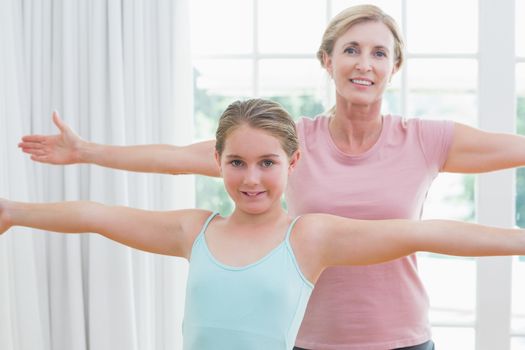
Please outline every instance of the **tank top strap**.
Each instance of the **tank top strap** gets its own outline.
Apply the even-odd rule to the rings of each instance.
[[[289,240],[291,233],[292,230],[295,225],[295,224],[300,217],[301,216],[297,216],[297,217],[293,219],[293,220],[289,226],[287,231],[286,233],[285,240],[289,245]]]
[[[207,229],[207,228],[212,219],[220,213],[218,211],[214,211],[206,220],[203,226],[199,235],[203,235]]]
[[[196,236],[192,246],[192,253],[193,251],[193,250],[197,244],[204,236],[206,230],[209,225],[209,224],[213,218],[219,214],[219,212],[217,211],[215,211],[207,218],[200,231],[198,235]]]

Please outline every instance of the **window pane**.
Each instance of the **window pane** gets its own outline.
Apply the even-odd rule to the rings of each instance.
[[[522,296],[525,295],[525,281],[522,276],[525,276],[525,257],[513,257],[513,272],[512,295],[512,327],[513,333],[525,335],[525,301]],[[522,135],[525,135],[525,63],[521,63],[516,65],[517,125],[517,132]],[[525,227],[525,169],[521,168],[517,170],[516,177],[516,224],[521,227]],[[525,349],[525,338],[516,338],[512,340],[512,350]]]
[[[515,16],[516,33],[515,37],[516,41],[516,52],[519,57],[525,58],[525,22],[523,19],[525,15],[525,1],[521,0],[516,0]]]
[[[411,59],[407,65],[408,87],[408,107],[409,117],[452,120],[473,125],[476,125],[477,116],[476,111],[477,65],[475,60],[427,59]],[[475,318],[476,282],[475,263],[474,259],[462,259],[430,254],[420,254],[421,275],[430,297],[431,308],[430,315],[432,324],[447,325],[473,325]],[[431,187],[424,207],[423,218],[443,218],[463,220],[473,220],[475,215],[474,190],[474,177],[470,175],[452,174],[439,174]],[[454,331],[464,333],[465,329],[447,329],[447,334]],[[449,347],[440,345],[439,347],[449,349]]]
[[[253,50],[253,8],[252,1],[244,0],[194,0],[190,2],[192,15],[191,20],[192,50],[194,55],[205,54],[228,54],[251,53]]]
[[[195,89],[204,90],[209,94],[218,94],[227,96],[231,96],[231,100],[244,96],[253,96],[253,66],[251,60],[208,59],[210,60],[193,60],[194,71]]]
[[[408,62],[407,68],[409,92],[408,97],[408,117],[451,120],[475,126],[477,125],[477,106],[476,102],[477,74],[477,65],[475,60],[425,59],[415,59]],[[462,220],[473,220],[475,215],[474,194],[474,179],[473,175],[449,174],[440,174],[433,184],[428,195],[423,214],[424,218],[448,218]]]
[[[326,98],[326,88],[327,76],[317,60],[311,59],[268,59],[260,61],[260,70],[259,75],[260,79],[259,90],[259,94],[263,97],[269,98],[280,102],[291,114],[295,118],[302,116],[313,116],[319,114],[327,109],[323,102]]]
[[[382,113],[385,114],[402,115],[402,104],[401,89],[402,91],[401,82],[401,73],[397,72],[392,78],[387,88],[383,97],[382,106]]]
[[[461,1],[451,0],[443,0],[439,1],[429,0],[407,0],[407,41],[410,43],[408,49],[410,53],[475,53],[478,49],[478,0],[465,0]]]
[[[525,257],[513,257],[513,269],[512,276],[513,280],[512,287],[512,323],[511,325],[513,334],[519,334],[525,336],[525,301],[523,297],[525,294],[525,282],[522,277],[525,276]]]
[[[471,326],[475,323],[476,287],[476,263],[474,259],[451,258],[447,256],[435,255],[420,253],[418,261],[418,267],[420,274],[428,293],[431,305],[430,316],[431,324],[438,325]],[[447,347],[439,346],[439,348],[450,349]]]
[[[525,337],[512,337],[511,340],[511,350],[525,350]]]
[[[436,345],[436,349],[457,350],[475,350],[475,332],[473,328],[462,328],[440,327],[433,327],[432,332],[434,341]]]
[[[371,4],[375,5],[379,7],[388,14],[394,18],[399,26],[401,27],[402,20],[401,11],[401,0],[338,0],[332,0],[332,13],[331,17],[335,16],[335,15],[343,10],[348,7],[363,4]]]
[[[518,97],[525,98],[525,63],[520,63],[516,65],[516,89]],[[525,112],[525,111],[521,110],[520,115],[524,116]],[[524,135],[525,133],[525,129],[523,133]]]
[[[325,12],[326,7],[324,2],[320,1],[313,1],[291,0],[284,1],[278,0],[265,0],[258,2],[259,24],[258,32],[259,38],[259,52],[264,53],[305,53],[314,56],[318,49],[325,24],[326,17]]]
[[[477,125],[477,61],[466,59],[413,59],[408,61],[407,66],[409,92],[408,107],[409,115],[413,116],[436,119],[448,119],[475,126]]]

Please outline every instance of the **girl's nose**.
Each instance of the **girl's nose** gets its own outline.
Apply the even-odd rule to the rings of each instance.
[[[260,180],[260,173],[257,169],[253,168],[249,167],[251,168],[248,168],[245,174],[244,180],[244,184],[249,185],[258,184]]]

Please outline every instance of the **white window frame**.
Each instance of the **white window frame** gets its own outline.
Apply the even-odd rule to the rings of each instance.
[[[500,132],[516,133],[516,116],[515,66],[516,60],[515,47],[514,0],[502,0],[497,2],[490,0],[479,0],[479,55],[478,100],[479,126],[483,129]],[[510,350],[511,330],[511,304],[512,258],[508,257],[477,259],[477,275],[476,342],[476,350],[491,350],[495,349]],[[515,170],[507,170],[479,175],[476,194],[477,218],[480,223],[510,227],[515,225]]]
[[[412,54],[408,51],[406,64],[401,71],[401,115],[408,115],[408,90],[407,67],[412,59],[448,58],[455,59],[472,59],[478,61],[478,122],[481,129],[500,132],[515,133],[516,115],[515,66],[517,62],[525,62],[525,57],[517,58],[515,51],[515,0],[479,0],[479,46],[478,53],[468,54]],[[438,327],[473,327],[475,331],[476,350],[510,350],[511,336],[516,335],[511,333],[511,304],[512,258],[481,258],[477,260],[476,311],[476,322],[472,325],[444,324],[440,323]],[[510,227],[515,225],[515,170],[508,170],[479,175],[477,179],[476,200],[477,221],[484,224]],[[264,59],[290,58],[303,59],[311,59],[315,57],[314,53],[285,55],[275,54],[260,54],[258,42],[258,5],[260,0],[253,0],[254,50],[249,54],[197,55],[193,59],[250,59],[253,65],[252,96],[259,96],[259,60]],[[334,101],[334,94],[327,74],[326,89],[323,99],[326,106],[332,105]],[[402,12],[402,29],[406,38],[408,0],[401,0]],[[326,0],[327,22],[332,16],[332,0]]]

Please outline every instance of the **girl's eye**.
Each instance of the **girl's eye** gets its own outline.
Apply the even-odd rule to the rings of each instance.
[[[233,160],[229,163],[233,166],[235,167],[239,167],[242,166],[242,161],[238,160]]]
[[[387,57],[387,56],[386,52],[382,51],[376,51],[375,54],[375,56],[380,57],[380,58]]]
[[[266,168],[272,167],[271,166],[275,163],[271,160],[266,160],[262,161],[262,166]]]

